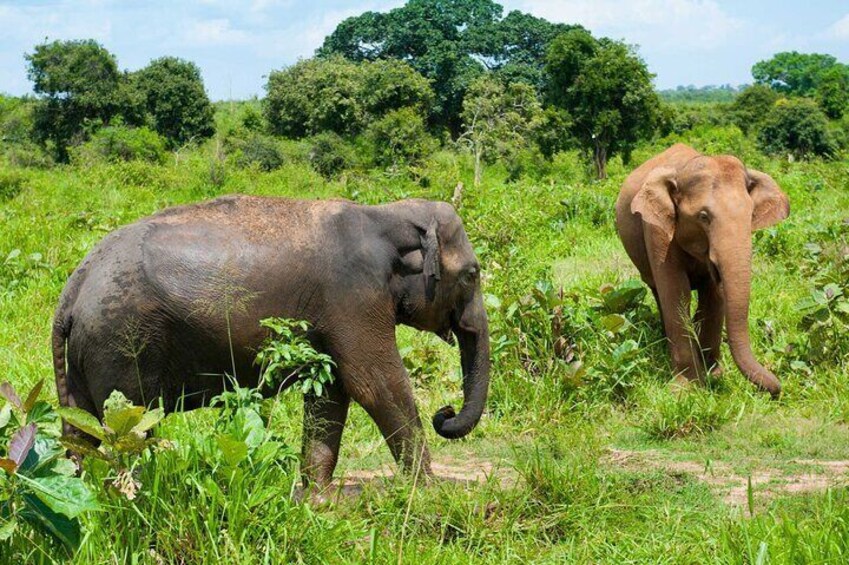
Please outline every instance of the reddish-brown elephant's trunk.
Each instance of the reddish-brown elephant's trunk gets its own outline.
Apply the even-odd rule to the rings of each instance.
[[[462,438],[473,430],[483,413],[488,393],[490,364],[489,355],[489,340],[487,319],[480,290],[478,291],[453,327],[460,348],[463,377],[464,403],[459,413],[455,413],[453,407],[447,406],[440,409],[433,417],[433,427],[439,435],[448,439]]]
[[[717,251],[717,266],[721,276],[725,296],[726,320],[728,339],[733,358],[740,371],[753,383],[762,389],[768,391],[774,399],[780,395],[781,386],[774,374],[760,364],[755,358],[752,352],[748,326],[748,319],[751,284],[751,260],[752,256],[751,241],[747,232],[746,237],[736,240],[734,245]]]

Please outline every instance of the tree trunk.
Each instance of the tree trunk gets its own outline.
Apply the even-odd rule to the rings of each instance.
[[[596,141],[593,158],[597,179],[602,180],[607,178],[606,166],[607,164],[607,148]]]
[[[481,182],[482,172],[482,149],[479,145],[475,147],[474,156],[475,154],[474,177],[474,182],[475,188],[479,186]]]

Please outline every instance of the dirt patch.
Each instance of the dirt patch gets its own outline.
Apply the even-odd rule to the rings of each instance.
[[[787,461],[788,465],[800,470],[793,472],[763,465],[745,475],[735,472],[729,464],[721,461],[701,462],[689,460],[670,460],[662,452],[655,450],[638,451],[610,449],[605,458],[609,464],[631,470],[661,470],[673,475],[686,474],[706,483],[730,505],[743,507],[748,505],[749,482],[753,492],[760,500],[772,498],[784,494],[795,494],[821,491],[831,487],[849,485],[849,460],[828,461],[803,459]]]
[[[431,466],[434,476],[431,480],[473,485],[495,479],[503,488],[516,483],[516,473],[506,465],[478,458],[468,457],[461,460],[443,458],[438,461],[432,462]],[[360,470],[349,470],[340,477],[334,480],[332,490],[335,497],[357,496],[369,487],[384,488],[397,472],[397,466],[387,464],[376,469]]]

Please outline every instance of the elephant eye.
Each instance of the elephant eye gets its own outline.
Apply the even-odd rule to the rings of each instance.
[[[709,213],[705,210],[701,210],[698,214],[698,216],[699,220],[705,223],[710,223],[710,217]]]

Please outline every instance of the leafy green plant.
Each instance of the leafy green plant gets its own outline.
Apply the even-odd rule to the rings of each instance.
[[[334,381],[333,370],[335,363],[329,355],[317,352],[306,337],[309,326],[307,321],[281,318],[267,318],[260,322],[261,326],[270,330],[270,334],[258,352],[255,362],[261,366],[261,383],[270,387],[275,387],[281,390],[297,382],[296,388],[305,394],[322,395],[325,387]]]
[[[292,463],[297,459],[296,454],[288,445],[279,440],[268,424],[261,416],[263,397],[259,390],[240,386],[233,380],[230,389],[213,398],[210,405],[222,408],[221,414],[216,423],[214,440],[213,459],[222,463],[226,469],[234,470],[245,462],[253,466],[268,464],[274,462]],[[210,452],[209,445],[203,451]]]
[[[147,433],[159,423],[165,415],[162,408],[148,410],[142,406],[135,406],[119,391],[115,390],[104,403],[103,424],[99,422],[96,417],[81,409],[74,407],[59,407],[58,412],[65,421],[81,431],[97,439],[100,443],[98,448],[87,440],[74,435],[66,435],[61,438],[62,444],[70,450],[86,457],[103,461],[111,471],[105,480],[111,491],[121,495],[130,500],[134,499],[141,485],[134,475],[142,457],[151,447],[164,444],[163,439],[147,437]]]
[[[13,537],[19,527],[26,527],[49,539],[62,544],[69,553],[78,548],[81,540],[80,514],[99,509],[96,497],[81,478],[75,476],[76,466],[66,456],[65,451],[55,437],[48,432],[48,425],[56,421],[56,415],[49,403],[37,400],[44,382],[39,380],[22,401],[12,385],[7,382],[0,385],[0,393],[7,401],[0,411],[0,435],[9,440],[0,453],[0,545]]]

